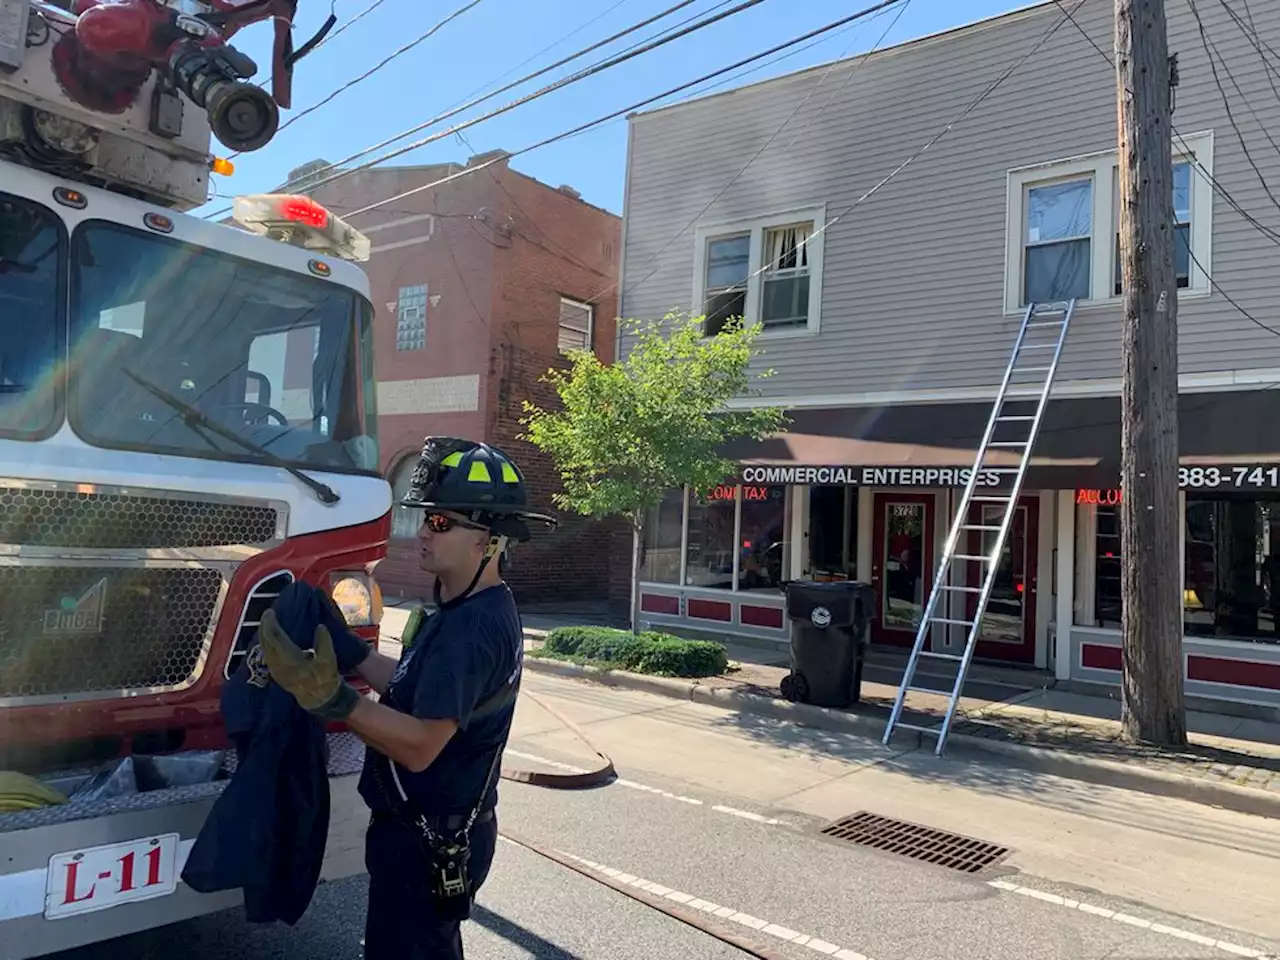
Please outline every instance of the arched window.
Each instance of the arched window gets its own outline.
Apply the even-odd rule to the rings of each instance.
[[[413,456],[407,456],[401,460],[393,472],[391,480],[393,499],[393,509],[391,537],[399,539],[411,539],[416,537],[424,519],[424,511],[420,508],[408,508],[400,506],[400,502],[407,493],[412,475],[418,459]]]

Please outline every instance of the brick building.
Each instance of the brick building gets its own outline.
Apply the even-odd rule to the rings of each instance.
[[[621,219],[584,201],[570,186],[553,187],[510,168],[502,151],[473,156],[466,164],[375,167],[308,192],[371,238],[373,255],[366,265],[376,312],[375,352],[381,464],[399,499],[406,486],[425,434],[482,438],[505,449],[523,468],[537,507],[558,514],[550,501],[558,480],[551,460],[518,438],[526,398],[544,406],[554,402],[554,391],[539,380],[551,366],[567,364],[562,351],[589,345],[604,362],[614,358]],[[522,599],[543,602],[605,600],[608,588],[607,564],[614,527],[562,514],[560,527],[516,548],[508,580]],[[421,513],[396,506],[390,554],[377,573],[387,596],[426,597],[432,585],[418,567],[416,536]],[[366,213],[355,211],[496,159],[494,163],[434,188],[422,190]],[[326,163],[316,161],[292,172],[289,189],[305,189],[307,175]]]

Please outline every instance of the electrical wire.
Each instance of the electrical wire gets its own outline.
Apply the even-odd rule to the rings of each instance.
[[[1263,224],[1243,209],[1191,151],[1175,126],[1171,123],[1172,132],[1181,143],[1186,154],[1191,160],[1194,169],[1211,184],[1236,212],[1275,242],[1280,243],[1280,234]],[[1208,280],[1213,288],[1239,313],[1249,322],[1270,333],[1280,336],[1280,331],[1262,322],[1229,294],[1198,259],[1185,236],[1182,240],[1186,245],[1191,260]],[[1096,42],[1073,16],[1067,15],[1076,29],[1111,67],[1115,67],[1115,62]],[[1061,0],[1053,0],[1057,5],[1066,12]]]
[[[413,50],[451,22],[477,6],[483,0],[471,0],[437,22],[425,32],[401,47],[361,74],[343,84],[315,103],[296,114],[278,128],[276,136],[298,121],[320,109],[351,88],[368,79],[395,60]]]
[[[810,243],[883,188],[923,155],[984,102],[1044,45],[1070,18],[1065,15],[1049,27],[1029,49],[988,86],[939,132],[888,174],[811,234],[804,242]],[[749,281],[771,269],[770,265],[765,264],[748,276]],[[1087,0],[1078,0],[1071,13],[1080,9]]]
[[[659,268],[658,262],[670,251],[672,244],[698,223],[707,212],[746,172],[751,166],[774,142],[783,131],[800,113],[836,67],[843,64],[844,60],[840,58],[829,64],[817,82],[774,131],[728,182],[672,236],[658,246],[648,261],[638,269],[643,270],[652,266],[648,273],[629,286],[631,290],[650,279]],[[849,65],[848,73],[835,95],[819,107],[805,128],[809,126],[843,90],[859,66],[875,53],[910,5],[911,0],[902,0],[893,19],[870,50],[863,54],[857,62]],[[606,296],[610,291],[620,286],[620,278],[596,294],[596,299]],[[624,297],[629,290],[623,290]]]
[[[1232,110],[1230,97],[1224,87],[1218,69],[1218,59],[1222,60],[1222,67],[1243,101],[1261,127],[1266,138],[1280,153],[1280,148],[1257,116],[1249,100],[1244,94],[1224,58],[1219,55],[1216,45],[1209,36],[1195,0],[1187,0],[1187,4],[1197,24],[1202,46],[1206,55],[1215,85],[1219,93],[1229,123],[1235,133],[1245,157],[1273,205],[1280,209],[1280,201],[1267,183],[1264,175],[1253,155]]]
[[[509,153],[503,153],[485,162],[471,166],[443,178],[366,206],[349,215],[353,217],[466,176],[492,165],[566,139],[599,126],[615,118],[620,117],[704,82],[848,24],[867,17],[902,0],[883,0],[877,3],[761,52],[649,97],[568,130]],[[373,166],[381,160],[363,166]],[[353,168],[352,172],[362,168]]]
[[[365,168],[361,167],[340,170],[344,165],[457,115],[469,109],[613,42],[698,1],[681,0],[672,6],[644,20],[485,95],[476,97],[403,131],[314,172],[313,176],[338,170],[338,174],[307,186],[313,189]],[[443,132],[442,137],[506,111],[561,87],[595,74],[662,44],[656,42],[640,51],[635,44],[615,56],[598,62],[553,84],[481,117]],[[669,42],[716,21],[712,20],[694,24],[687,30],[669,36],[661,42]],[[226,214],[232,208],[225,208],[203,218],[216,219]],[[733,0],[723,0],[711,10],[719,9]],[[665,36],[663,31],[649,39],[656,40]],[[676,26],[675,30],[690,23],[691,18]],[[739,11],[736,7],[716,20]],[[415,149],[426,141],[420,141],[407,149]],[[380,163],[399,153],[374,161]],[[762,0],[753,0],[752,6]]]
[[[1271,75],[1280,78],[1280,68],[1277,68],[1267,56],[1267,51],[1274,57],[1280,60],[1280,53],[1263,39],[1252,24],[1246,24],[1225,0],[1219,0],[1220,4],[1241,30],[1257,51],[1261,60]]]

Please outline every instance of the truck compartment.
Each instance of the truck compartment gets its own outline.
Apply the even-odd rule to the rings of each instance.
[[[237,757],[234,750],[199,750],[152,756],[134,755],[94,766],[47,771],[36,778],[68,797],[68,803],[0,814],[0,835],[9,832],[205,800],[220,793],[235,770]],[[327,737],[329,777],[339,777],[358,773],[363,763],[363,744],[350,733],[335,733]]]

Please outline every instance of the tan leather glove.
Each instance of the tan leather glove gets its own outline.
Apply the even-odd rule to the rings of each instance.
[[[258,641],[272,679],[295,698],[300,706],[324,720],[339,721],[346,719],[355,708],[359,699],[357,691],[343,680],[338,668],[332,637],[323,625],[317,627],[314,636],[314,649],[306,652],[298,647],[280,625],[274,611],[269,609],[263,616],[258,631]]]

